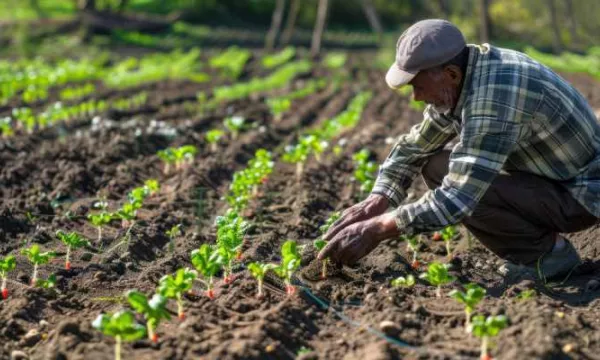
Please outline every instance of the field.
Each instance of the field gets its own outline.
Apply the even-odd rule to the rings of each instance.
[[[562,284],[546,284],[527,281],[507,285],[495,271],[501,261],[475,242],[470,247],[463,227],[451,242],[453,253],[450,272],[458,281],[443,287],[443,298],[436,298],[436,288],[419,278],[413,287],[393,287],[390,281],[400,276],[421,274],[433,260],[447,262],[445,243],[423,233],[418,271],[410,266],[411,253],[401,239],[389,239],[355,266],[341,269],[332,266],[326,279],[320,279],[321,264],[314,259],[313,240],[321,235],[319,228],[335,210],[342,210],[366,197],[354,177],[353,154],[368,148],[371,162],[382,163],[396,138],[422,119],[418,105],[386,88],[383,71],[370,66],[375,56],[373,51],[351,51],[346,57],[335,54],[320,61],[308,61],[301,49],[270,70],[263,65],[263,54],[254,50],[239,68],[220,68],[209,65],[223,50],[178,53],[164,59],[126,63],[124,54],[143,56],[132,49],[121,49],[103,63],[82,66],[63,80],[4,87],[0,118],[11,116],[0,143],[0,257],[15,255],[17,268],[8,273],[8,298],[0,302],[0,359],[18,358],[45,359],[112,359],[115,341],[91,326],[97,315],[130,308],[124,293],[133,288],[151,296],[163,276],[192,265],[190,253],[204,244],[214,244],[217,238],[216,217],[227,213],[233,177],[243,171],[259,149],[269,150],[273,162],[239,211],[248,223],[239,260],[234,261],[232,282],[226,284],[220,271],[215,278],[214,299],[207,297],[200,282],[183,295],[185,318],[180,320],[174,299],[166,305],[172,318],[156,327],[157,343],[144,338],[122,344],[123,359],[433,359],[478,359],[480,340],[464,331],[464,307],[446,295],[450,290],[471,282],[486,288],[487,295],[476,309],[477,314],[507,315],[508,325],[494,340],[491,352],[497,359],[600,359],[600,227],[569,236],[587,262]],[[272,274],[265,278],[265,297],[256,298],[256,281],[246,269],[250,261],[280,262],[280,247],[288,238],[303,246],[301,265],[294,278],[296,292],[289,296],[281,282]],[[126,194],[149,179],[157,179],[161,189],[146,197],[132,219],[104,224],[100,237],[86,215],[98,213],[96,203],[103,198],[112,213],[128,202]],[[320,134],[330,128],[329,145],[319,156],[309,155],[298,177],[296,164],[283,161],[283,154],[313,129]],[[40,280],[56,274],[54,287],[29,287],[33,266],[20,251],[35,243],[58,255],[38,269]],[[167,174],[159,150],[194,144],[198,150],[176,170],[173,162]],[[566,75],[589,100],[595,109],[600,109],[600,84],[585,75]],[[66,246],[55,236],[58,230],[78,232],[91,243],[70,253],[70,270],[65,269]],[[247,125],[236,137],[222,123],[241,116]],[[409,192],[414,200],[424,193],[425,185],[418,178]],[[206,140],[207,131],[217,129],[225,132],[214,146]],[[3,65],[4,74],[31,68],[32,64]],[[227,85],[249,84],[250,79],[264,80],[254,87],[232,90]],[[171,241],[166,232],[179,223],[183,232]],[[289,100],[289,108],[277,108],[273,99]],[[287,65],[289,70],[263,81]]]

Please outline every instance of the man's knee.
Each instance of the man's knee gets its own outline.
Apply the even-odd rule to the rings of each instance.
[[[441,185],[443,179],[448,172],[449,164],[449,157],[451,152],[448,150],[443,150],[429,157],[429,158],[426,164],[422,167],[421,172],[424,181],[429,188],[433,189]]]

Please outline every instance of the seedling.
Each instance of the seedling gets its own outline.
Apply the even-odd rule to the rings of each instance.
[[[98,242],[100,242],[102,238],[102,227],[109,224],[112,219],[113,219],[113,215],[110,213],[103,211],[101,213],[95,214],[88,214],[88,219],[98,230]]]
[[[438,298],[442,296],[441,291],[442,286],[455,280],[455,277],[449,275],[448,270],[451,266],[448,264],[443,264],[434,262],[429,265],[426,273],[422,273],[419,277],[428,281],[431,285],[436,286],[436,295]]]
[[[465,313],[466,317],[465,326],[465,330],[468,331],[471,322],[470,319],[472,313],[476,306],[485,296],[486,290],[476,284],[468,284],[465,286],[466,292],[460,291],[455,289],[450,292],[449,295],[450,296],[459,302],[465,305]]]
[[[321,160],[321,153],[323,153],[328,146],[328,142],[322,139],[315,135],[309,135],[301,137],[299,143],[314,153],[315,158],[320,164]]]
[[[163,174],[168,175],[170,172],[171,166],[175,164],[176,159],[175,154],[175,150],[172,148],[167,148],[163,150],[158,150],[157,155],[164,163]]]
[[[220,261],[224,268],[224,282],[229,284],[232,280],[232,265],[234,260],[241,258],[241,249],[245,233],[249,225],[236,211],[229,209],[225,216],[218,216],[216,219],[218,252]]]
[[[527,289],[522,291],[517,295],[517,299],[524,301],[534,298],[537,294],[535,289]]]
[[[471,325],[469,327],[469,332],[482,339],[480,360],[491,360],[492,358],[488,353],[489,338],[496,336],[499,332],[507,326],[507,319],[505,315],[491,316],[486,317],[482,315],[477,315],[473,317]]]
[[[240,116],[230,116],[232,117],[227,117],[224,121],[224,125],[231,133],[232,140],[236,140],[240,132],[246,127],[246,123],[244,118]]]
[[[157,179],[149,179],[144,182],[144,187],[147,192],[149,196],[155,195],[160,189],[160,185]]]
[[[325,234],[333,224],[333,223],[339,219],[341,215],[340,212],[333,212],[330,216],[326,221],[319,229],[321,234]],[[325,246],[327,242],[320,237],[313,242],[313,244],[318,251],[321,251]],[[322,262],[321,278],[324,279],[328,276],[326,272],[329,259],[324,259]]]
[[[262,299],[263,295],[263,284],[264,278],[267,272],[276,268],[278,265],[267,263],[262,263],[255,262],[248,264],[248,269],[251,273],[254,278],[256,278],[258,284],[257,287],[257,297]]]
[[[0,260],[0,277],[2,280],[1,291],[3,299],[7,299],[9,294],[7,286],[7,281],[8,273],[16,268],[16,259],[14,255],[9,255],[4,258]]]
[[[37,287],[47,289],[55,288],[57,280],[56,279],[56,275],[54,274],[50,274],[47,279],[37,279],[35,285]]]
[[[378,166],[375,162],[369,161],[370,153],[368,149],[363,149],[356,153],[352,157],[355,163],[354,179],[360,184],[360,188],[361,194],[370,193],[374,185],[377,176],[377,172]]]
[[[165,233],[169,238],[169,250],[171,253],[174,252],[175,245],[175,241],[174,241],[176,237],[181,235],[182,234],[181,229],[182,224],[177,224],[170,229],[165,232]]]
[[[221,248],[217,249],[207,244],[203,244],[199,249],[196,249],[191,252],[191,261],[197,271],[203,276],[204,280],[196,279],[204,284],[206,288],[205,294],[212,300],[215,297],[213,287],[213,278],[221,268],[222,265],[221,260],[221,254],[220,252]]]
[[[12,128],[11,121],[12,121],[10,117],[5,117],[0,119],[0,132],[4,138],[7,138],[14,135],[14,132]]]
[[[446,227],[441,231],[442,240],[443,238],[446,248],[448,260],[452,260],[451,244],[451,240],[453,240],[457,233],[455,227],[451,225]]]
[[[407,275],[406,277],[402,276],[399,277],[391,281],[391,285],[394,287],[412,287],[415,285],[416,281],[414,276],[412,275]]]
[[[266,103],[269,107],[274,117],[274,121],[277,123],[281,121],[283,113],[288,110],[291,106],[291,100],[286,97],[275,98],[267,99]]]
[[[82,236],[75,232],[66,233],[60,230],[56,232],[56,236],[67,246],[67,251],[65,261],[65,270],[71,270],[70,256],[71,250],[80,248],[84,246],[90,246],[89,242]]]
[[[136,322],[134,314],[129,311],[122,310],[111,315],[105,314],[101,314],[92,322],[92,326],[103,333],[105,335],[115,337],[115,349],[114,347],[115,360],[121,360],[121,347],[122,341],[134,341],[143,338],[146,334],[146,330],[144,326]]]
[[[182,268],[177,270],[174,276],[169,274],[164,276],[159,280],[158,293],[167,298],[176,300],[178,308],[178,317],[181,321],[185,318],[182,295],[191,289],[193,284],[194,279],[196,279],[196,273],[188,268]]]
[[[31,279],[31,286],[35,286],[37,284],[37,280],[38,266],[46,264],[57,255],[53,252],[41,252],[39,245],[35,244],[30,247],[30,248],[26,249],[22,249],[21,252],[24,256],[25,254],[29,260],[34,266],[33,273]]]
[[[217,129],[209,130],[206,134],[206,141],[210,144],[210,148],[212,152],[216,152],[217,150],[217,146],[218,142],[225,134],[225,132],[221,130]]]
[[[310,149],[301,143],[294,146],[290,145],[286,146],[285,151],[282,157],[282,161],[290,163],[296,164],[296,176],[298,180],[302,177],[304,166],[304,164],[310,153]]]
[[[299,267],[301,262],[301,258],[297,248],[297,243],[292,240],[288,240],[282,245],[281,249],[282,259],[280,265],[279,265],[273,269],[277,275],[284,279],[286,286],[286,293],[289,295],[293,295],[297,289],[292,285],[292,278],[293,274]]]
[[[154,294],[150,300],[145,294],[135,290],[129,290],[126,295],[128,302],[135,311],[145,316],[146,320],[146,325],[148,337],[151,341],[155,343],[158,341],[158,337],[155,331],[162,319],[163,320],[170,320],[170,315],[166,308],[167,298],[159,294]]]
[[[137,214],[137,210],[141,207],[141,203],[137,201],[132,202],[128,202],[124,203],[120,209],[119,208],[113,216],[121,220],[121,227],[125,228],[129,227],[126,233],[128,236],[131,229],[134,225]]]
[[[420,245],[420,238],[417,234],[413,236],[402,236],[402,240],[403,239],[407,241],[407,252],[408,252],[412,251],[413,255],[413,257],[411,263],[411,267],[416,270],[419,268],[420,264],[418,260],[418,253]]]

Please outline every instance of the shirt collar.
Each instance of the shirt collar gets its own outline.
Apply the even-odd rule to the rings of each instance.
[[[460,118],[461,113],[468,94],[470,91],[472,79],[476,64],[480,54],[485,53],[490,50],[490,45],[486,43],[482,45],[468,44],[469,51],[468,64],[465,72],[465,76],[457,104],[452,112],[452,115]]]

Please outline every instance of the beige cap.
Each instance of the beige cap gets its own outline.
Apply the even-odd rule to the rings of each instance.
[[[460,53],[466,45],[465,39],[461,31],[454,25],[446,20],[436,19],[428,19],[416,23],[403,32],[398,41],[396,47],[396,61],[392,65],[388,71],[385,78],[389,87],[395,89],[405,85],[413,79],[419,71],[441,65],[452,59]]]

